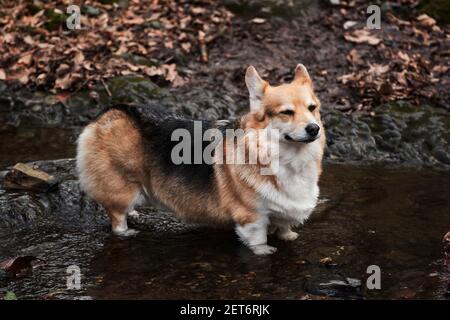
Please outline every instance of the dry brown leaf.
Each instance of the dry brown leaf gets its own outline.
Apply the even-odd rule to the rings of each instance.
[[[432,68],[432,71],[433,73],[442,74],[448,71],[449,69],[449,67],[442,64],[441,65],[437,65]]]
[[[319,262],[322,264],[327,265],[329,265],[333,263],[333,259],[330,257],[323,257],[325,258],[321,258]]]
[[[44,85],[46,83],[47,79],[47,74],[43,73],[37,76],[36,81],[38,85]]]
[[[352,49],[346,57],[348,61],[355,65],[363,64],[363,59],[362,61],[361,57],[356,49]]]
[[[369,68],[368,73],[373,75],[378,76],[383,74],[389,71],[390,69],[389,65],[374,64],[370,64],[369,62]]]
[[[190,52],[191,48],[191,43],[187,42],[181,44],[182,49],[186,52]]]
[[[141,17],[134,17],[136,18],[129,19],[125,19],[123,20],[123,24],[128,25],[139,25],[144,23],[145,21],[145,19]]]
[[[434,27],[432,26],[436,25],[436,20],[426,14],[421,14],[421,15],[417,17],[417,19],[420,23],[422,25],[428,27]]]
[[[356,43],[367,43],[371,45],[378,45],[381,41],[380,39],[372,35],[369,31],[364,29],[359,29],[361,30],[356,30],[350,33],[345,33],[344,38],[348,41]]]
[[[404,86],[407,86],[406,74],[406,70],[405,70],[401,72],[396,72],[395,75],[396,79],[398,83]]]
[[[66,90],[70,88],[74,82],[81,78],[81,75],[76,73],[69,73],[62,78],[60,78],[56,79],[54,87],[56,89]]]
[[[67,73],[70,69],[70,66],[67,64],[61,63],[56,70],[56,75],[57,77],[61,77]]]
[[[26,66],[29,66],[31,63],[33,55],[33,51],[32,53],[31,51],[26,53],[17,61],[17,65],[18,64]]]
[[[74,58],[74,63],[76,67],[80,66],[83,62],[85,58],[83,53],[81,51],[77,51]]]
[[[16,69],[14,73],[8,74],[7,80],[18,80],[21,84],[26,85],[29,81],[29,77],[32,72],[34,72],[34,69],[30,68],[21,68],[17,70]]]
[[[206,9],[201,7],[192,7],[191,9],[192,13],[197,14],[195,15],[201,14],[206,12]]]
[[[32,37],[28,35],[29,36],[25,36],[23,39],[25,43],[31,46],[35,44],[35,43]]]
[[[397,56],[402,60],[407,63],[409,63],[411,60],[408,54],[401,51],[398,51]]]
[[[356,73],[351,73],[349,74],[343,75],[338,77],[337,79],[344,84],[349,83],[347,82],[358,80],[358,75],[357,77]]]

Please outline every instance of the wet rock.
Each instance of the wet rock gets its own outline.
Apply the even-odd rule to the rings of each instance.
[[[113,78],[108,80],[106,84],[111,96],[102,84],[98,85],[90,90],[78,92],[63,100],[56,95],[44,92],[24,90],[18,93],[0,87],[2,94],[0,101],[0,123],[16,127],[54,127],[63,128],[84,126],[99,114],[101,110],[114,104],[123,103],[145,104],[149,107],[156,106],[165,108],[172,111],[181,112],[191,116],[212,119],[235,116],[237,105],[233,99],[229,96],[213,92],[195,91],[174,95],[164,88],[160,87],[146,78],[134,76],[124,76]],[[91,92],[95,92],[94,100]]]
[[[55,222],[69,229],[82,227],[86,231],[100,227],[109,228],[110,223],[103,208],[94,201],[86,196],[80,189],[76,174],[74,158],[49,161],[38,161],[30,163],[29,166],[46,172],[59,181],[58,188],[45,193],[38,193],[26,190],[8,191],[0,187],[0,231],[5,230],[10,231]],[[183,223],[166,210],[150,206],[137,208],[139,215],[129,217],[130,226],[163,233],[168,230],[172,233],[182,233],[199,227],[195,225],[190,225]]]
[[[46,192],[51,190],[55,188],[58,182],[54,177],[41,170],[38,170],[26,164],[22,163],[18,163],[6,174],[2,181],[3,188],[6,190],[28,190],[42,192]]]
[[[289,0],[222,0],[221,2],[230,10],[236,14],[243,16],[247,16],[251,17],[258,16],[271,16],[288,17],[297,16],[312,6],[318,6],[318,1],[308,0],[295,1]]]
[[[415,165],[450,167],[450,121],[446,111],[434,109],[426,106],[415,107],[405,103],[396,103],[398,104],[387,105],[377,108],[375,116],[359,114],[354,114],[347,116],[336,110],[329,108],[323,110],[323,117],[327,133],[327,144],[326,157],[339,160],[374,161],[400,162]]]
[[[450,123],[448,111],[427,106],[413,106],[407,103],[396,103],[377,107],[374,116],[358,113],[347,115],[332,106],[324,106],[321,111],[327,134],[327,147],[325,157],[332,160],[343,161],[381,161],[423,166],[436,166],[450,168]],[[144,104],[150,108],[154,106],[161,106],[169,110],[180,112],[196,118],[217,119],[235,118],[244,112],[232,97],[221,92],[194,90],[173,94],[169,90],[160,87],[148,79],[134,76],[126,76],[108,79],[107,86],[112,95],[107,94],[104,86],[100,85],[88,91],[79,91],[62,102],[57,96],[48,93],[22,91],[16,94],[5,88],[0,88],[2,95],[0,99],[0,122],[15,127],[44,127],[73,128],[77,131],[96,116],[103,109],[116,103],[127,103]],[[68,141],[66,145],[72,145],[73,141]],[[91,92],[96,92],[94,100]]]
[[[449,260],[450,260],[450,231],[446,233],[446,234],[443,238],[442,243],[443,241],[443,250],[446,261]]]
[[[316,295],[324,295],[332,297],[349,298],[361,298],[361,280],[347,277],[337,274],[316,274],[309,278],[305,284],[305,288],[307,292]]]

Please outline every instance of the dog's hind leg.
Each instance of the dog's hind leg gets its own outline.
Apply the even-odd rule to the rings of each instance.
[[[132,236],[138,233],[138,231],[128,228],[127,219],[128,214],[133,211],[134,206],[140,197],[140,193],[138,189],[134,190],[129,190],[132,192],[123,192],[115,196],[113,202],[104,205],[109,216],[111,220],[112,230],[113,233],[120,236]]]

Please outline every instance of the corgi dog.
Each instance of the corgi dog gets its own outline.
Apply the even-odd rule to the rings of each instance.
[[[244,147],[248,130],[255,129],[262,131],[277,130],[276,139],[263,141],[267,145],[277,144],[277,168],[270,174],[262,174],[260,168],[274,165],[271,160],[263,164],[259,161],[252,164],[220,163],[178,163],[173,160],[173,151],[177,144],[173,137],[174,130],[181,129],[191,132],[195,129],[195,120],[163,110],[144,106],[122,105],[110,108],[85,127],[78,140],[76,163],[81,189],[104,207],[111,220],[113,233],[125,236],[132,235],[137,232],[127,227],[127,216],[136,206],[149,199],[159,202],[185,221],[232,225],[240,239],[258,256],[274,253],[277,248],[267,245],[267,234],[275,233],[281,240],[294,241],[299,235],[291,229],[304,222],[315,208],[319,194],[318,181],[322,170],[321,165],[325,144],[325,134],[320,115],[320,101],[314,93],[312,81],[305,66],[298,64],[292,82],[273,86],[261,78],[253,65],[247,68],[245,80],[249,93],[250,107],[248,113],[235,121],[214,121],[200,120],[202,133],[209,129],[240,129],[244,131]],[[219,149],[226,155],[236,151],[227,144]],[[204,141],[200,144],[200,152],[211,144]],[[212,157],[217,160],[215,152]]]

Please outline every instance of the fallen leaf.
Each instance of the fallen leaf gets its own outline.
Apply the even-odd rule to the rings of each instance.
[[[432,26],[436,25],[436,20],[426,14],[421,14],[421,15],[417,17],[418,22],[419,21],[421,25],[428,27],[432,27]]]
[[[362,61],[361,57],[356,49],[352,49],[346,57],[349,62],[355,65],[358,65],[363,64],[363,59]]]
[[[7,81],[16,80],[18,80],[21,84],[26,85],[29,81],[29,75],[35,70],[33,70],[30,68],[20,68],[20,69],[8,74]]]
[[[17,61],[17,65],[18,64],[26,66],[29,66],[31,64],[32,58],[32,52],[27,52]]]
[[[432,72],[435,73],[442,74],[448,71],[449,69],[449,67],[442,64],[441,65],[437,65],[432,68]]]
[[[402,60],[407,63],[409,63],[411,59],[410,58],[408,54],[401,51],[398,51],[397,56]]]
[[[201,7],[192,7],[191,9],[192,13],[196,14],[198,14],[196,15],[201,14],[206,12],[206,9]]]
[[[140,17],[134,17],[136,18],[129,19],[125,19],[121,22],[126,25],[140,25],[144,23],[145,22],[144,18]]]
[[[406,70],[401,71],[403,72],[398,72],[394,73],[397,81],[400,84],[404,86],[407,86],[406,74]]]
[[[321,264],[328,265],[332,264],[333,262],[332,258],[328,257],[323,257],[325,258],[320,259],[320,261],[319,261]]]
[[[78,66],[82,64],[85,58],[82,52],[81,51],[77,51],[74,58],[74,62],[75,66]]]
[[[348,41],[356,43],[367,43],[371,45],[378,45],[381,41],[380,39],[372,35],[369,31],[364,29],[359,29],[361,30],[356,30],[351,33],[345,33],[344,38]]]
[[[373,64],[369,64],[369,68],[368,73],[373,75],[378,76],[383,74],[389,71],[390,69],[389,65]]]
[[[54,88],[57,89],[66,90],[70,88],[73,83],[81,78],[81,75],[79,74],[73,73],[69,73],[62,78],[57,78],[55,81],[55,83]]]
[[[337,79],[344,84],[348,83],[348,82],[357,80],[358,78],[357,74],[355,73],[351,73],[349,74],[343,75],[338,77]]]

